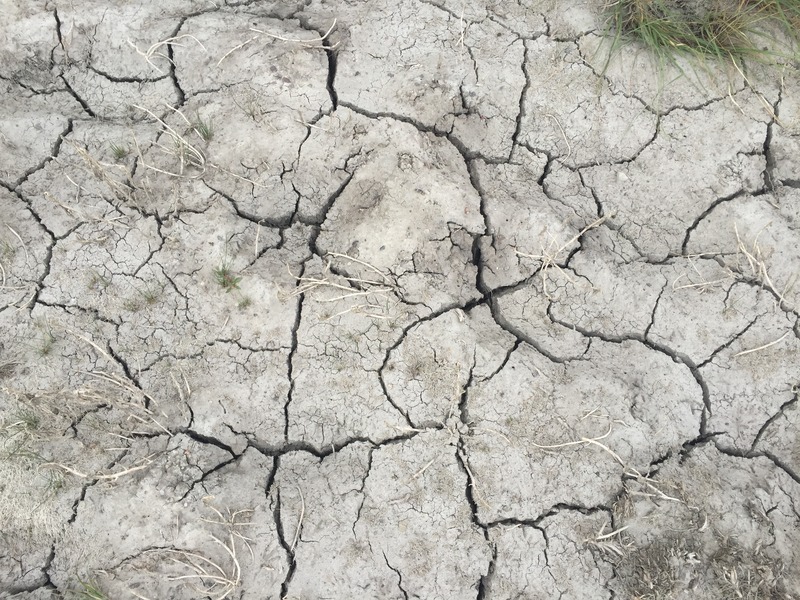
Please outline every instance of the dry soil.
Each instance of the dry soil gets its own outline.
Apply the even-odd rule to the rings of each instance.
[[[655,65],[632,45],[607,64],[602,1],[458,0],[0,0],[0,597],[27,600],[67,598],[224,599],[777,599],[800,599],[800,449],[797,402],[800,383],[800,80],[796,65]]]

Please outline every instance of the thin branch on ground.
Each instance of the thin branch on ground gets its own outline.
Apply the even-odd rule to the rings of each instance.
[[[541,261],[541,265],[538,271],[542,282],[543,289],[543,293],[549,300],[551,297],[548,292],[547,283],[547,273],[549,269],[554,267],[566,277],[569,281],[574,283],[574,281],[563,269],[559,262],[559,258],[564,251],[577,241],[587,232],[598,227],[610,217],[606,215],[597,219],[585,227],[561,246],[554,249],[556,242],[555,238],[551,238],[551,241],[547,248],[542,248],[540,255],[534,255],[522,252],[516,249],[514,253],[518,256]]]
[[[290,38],[271,33],[254,27],[250,27],[249,30],[255,32],[261,35],[265,35],[274,39],[290,43],[295,43],[307,48],[331,50],[337,47],[338,43],[331,46],[324,45],[324,43],[336,26],[337,21],[335,18],[328,30],[322,35],[317,38],[306,39],[294,38]]]
[[[171,45],[175,47],[184,47],[180,44],[176,43],[180,40],[187,38],[195,42],[207,53],[205,46],[194,36],[189,34],[185,34],[173,37],[157,42],[152,45],[145,51],[141,51],[135,43],[128,39],[127,42],[138,54],[144,58],[148,64],[162,74],[165,72],[155,64],[152,59],[155,57],[160,58],[165,60],[174,66],[174,62],[170,59],[168,55],[159,50],[164,46]]]

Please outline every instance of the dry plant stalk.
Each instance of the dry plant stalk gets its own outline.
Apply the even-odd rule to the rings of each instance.
[[[180,166],[178,172],[167,171],[146,162],[138,142],[134,140],[140,160],[145,167],[154,171],[173,177],[186,177],[185,171],[190,167],[198,168],[201,172],[194,177],[200,177],[206,172],[206,157],[202,151],[190,143],[187,139],[149,109],[138,105],[133,105],[133,107],[146,113],[162,127],[162,131],[172,140],[173,147],[170,148],[158,142],[154,142],[154,146],[159,149],[165,154],[177,158]],[[165,105],[179,115],[191,127],[191,122],[178,110]]]
[[[607,453],[619,464],[623,467],[625,477],[639,482],[650,491],[646,492],[627,492],[631,495],[638,495],[663,500],[678,502],[684,504],[692,510],[700,510],[695,507],[689,506],[684,500],[674,497],[668,495],[656,487],[657,482],[651,478],[634,468],[627,465],[620,456],[605,444],[599,441],[608,437],[612,432],[614,424],[620,421],[614,421],[609,424],[609,428],[604,435],[592,438],[581,437],[577,440],[558,444],[548,445],[541,445],[534,442],[528,442],[533,446],[548,452],[553,450],[576,446],[587,445],[593,445],[598,447]]]
[[[323,319],[327,321],[349,313],[363,314],[370,318],[382,320],[393,320],[391,312],[398,302],[390,306],[389,295],[395,291],[395,286],[391,279],[377,268],[361,260],[342,254],[332,252],[327,254],[328,259],[322,277],[306,277],[293,274],[287,263],[287,271],[298,283],[297,287],[286,297],[295,297],[319,289],[326,289],[340,291],[338,295],[328,298],[317,298],[318,302],[329,303],[358,298],[362,301]],[[328,276],[334,258],[343,259],[362,266],[378,274],[381,280],[341,276],[351,285],[345,285],[335,282]]]
[[[196,42],[207,54],[207,51],[203,44],[195,37],[189,34],[178,35],[155,43],[149,47],[146,51],[142,52],[135,43],[128,39],[127,42],[138,54],[144,58],[148,64],[162,74],[165,72],[155,64],[152,59],[155,57],[166,60],[170,65],[174,66],[174,62],[168,56],[159,50],[164,46],[170,45],[182,48],[182,44],[175,43],[182,39],[187,38]]]
[[[336,26],[337,21],[335,18],[328,30],[322,35],[316,38],[307,39],[289,38],[261,30],[254,27],[248,29],[261,35],[265,35],[274,39],[290,43],[295,43],[307,48],[331,50],[336,48],[338,43],[332,46],[325,46],[324,43]],[[227,54],[222,58],[224,59]]]
[[[146,113],[161,126],[163,132],[172,142],[170,147],[159,142],[153,142],[153,146],[159,150],[165,155],[177,159],[179,167],[176,171],[160,168],[145,160],[144,153],[138,141],[134,136],[133,141],[140,162],[147,169],[177,179],[190,178],[195,179],[202,178],[209,169],[219,172],[258,188],[265,188],[266,186],[252,179],[236,173],[220,165],[209,162],[205,153],[196,145],[191,142],[163,119],[147,108],[137,105],[131,106]],[[204,140],[203,135],[191,121],[179,110],[167,104],[163,104],[166,108],[179,116],[191,131]],[[198,169],[197,173],[191,175],[187,172],[191,168]]]
[[[205,596],[211,596],[216,600],[223,600],[232,594],[241,584],[241,567],[237,556],[234,535],[230,533],[227,541],[223,542],[213,535],[211,537],[214,542],[222,547],[230,558],[231,562],[226,568],[199,553],[175,550],[168,551],[181,557],[172,559],[173,561],[190,569],[194,573],[186,575],[170,577],[170,580],[175,581],[187,582],[194,590]]]
[[[535,260],[541,261],[541,265],[538,271],[542,282],[543,292],[546,298],[551,299],[547,286],[547,273],[549,269],[554,267],[567,278],[568,281],[574,283],[574,281],[563,269],[558,263],[560,255],[570,246],[582,237],[587,232],[598,227],[610,217],[606,215],[597,219],[585,227],[569,240],[559,247],[554,249],[556,241],[553,237],[547,248],[542,248],[541,255],[534,255],[522,252],[515,248],[515,255]]]
[[[701,274],[695,263],[692,259],[707,256],[704,254],[688,255],[684,257],[688,260],[693,270],[702,281],[696,282],[692,282],[680,285],[677,284],[681,279],[685,278],[689,279],[689,275],[685,272],[681,274],[673,281],[672,286],[673,291],[685,289],[696,289],[701,293],[711,290],[716,286],[723,284],[729,281],[734,277],[734,273],[727,268],[728,273],[725,277],[709,281],[706,277]]]
[[[107,185],[120,200],[130,201],[132,198],[133,189],[130,185],[121,182],[111,175],[111,170],[121,170],[126,178],[130,179],[130,173],[124,166],[115,164],[103,163],[91,156],[87,150],[71,140],[64,138],[75,150],[78,155],[82,158],[95,178]],[[80,186],[78,186],[78,193],[80,192]],[[75,182],[71,182],[76,186]]]
[[[135,472],[143,470],[147,468],[152,464],[155,453],[141,459],[143,464],[107,474],[100,474],[102,473],[90,474],[84,473],[61,463],[51,462],[43,463],[38,466],[42,469],[53,468],[57,468],[77,477],[83,479],[88,479],[102,481],[115,481],[120,478]]]
[[[294,38],[290,38],[261,30],[251,26],[249,30],[258,33],[244,42],[232,48],[222,56],[216,64],[217,67],[234,52],[243,48],[259,38],[262,34],[274,39],[290,43],[294,43],[306,48],[328,50],[332,50],[338,47],[338,43],[326,46],[324,43],[335,27],[337,21],[335,18],[327,32],[317,38],[304,39]]]
[[[778,307],[783,309],[785,304],[788,310],[792,310],[792,306],[786,300],[785,295],[793,288],[797,278],[797,273],[795,273],[789,278],[783,291],[779,291],[773,282],[768,271],[765,258],[758,240],[762,232],[772,224],[768,222],[755,236],[750,248],[743,242],[738,231],[738,226],[734,223],[734,229],[737,242],[737,255],[744,256],[749,266],[752,278],[759,282],[776,296],[779,300]]]
[[[606,533],[605,529],[608,523],[604,522],[596,535],[592,538],[584,540],[584,544],[595,548],[603,553],[615,556],[619,558],[624,557],[627,551],[633,546],[632,542],[624,542],[621,538],[621,534],[630,526],[623,526]]]
[[[224,542],[214,535],[210,535],[211,539],[223,549],[229,560],[224,565],[197,552],[182,550],[167,550],[174,562],[188,569],[190,574],[169,577],[171,581],[185,583],[200,594],[211,597],[215,600],[223,600],[235,592],[242,582],[242,571],[236,544],[237,539],[243,542],[251,554],[251,558],[255,561],[255,555],[250,545],[251,539],[243,535],[238,529],[252,525],[249,519],[254,511],[250,509],[231,511],[228,507],[224,513],[206,502],[206,506],[216,514],[216,519],[200,519],[206,523],[224,526],[227,534]]]

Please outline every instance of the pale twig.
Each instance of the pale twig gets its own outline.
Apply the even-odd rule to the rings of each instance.
[[[682,289],[693,288],[700,288],[701,292],[706,291],[706,288],[711,288],[715,285],[724,283],[732,277],[732,272],[728,268],[728,277],[723,278],[708,282],[700,272],[692,256],[685,256],[693,270],[703,281],[696,283],[691,283],[678,286],[676,285],[681,278],[688,277],[686,272],[680,274],[672,283],[672,289],[675,291]],[[702,258],[702,254],[698,257]]]
[[[753,279],[760,280],[761,285],[771,291],[779,300],[778,305],[781,309],[787,302],[784,295],[790,290],[794,283],[792,277],[788,280],[783,293],[779,292],[777,288],[774,284],[769,274],[763,254],[758,242],[760,236],[772,223],[767,223],[757,233],[749,250],[740,237],[738,230],[738,226],[734,223],[734,228],[739,252],[744,255],[750,267]]]
[[[366,300],[360,304],[351,305],[335,314],[322,318],[328,320],[349,313],[363,314],[368,317],[374,319],[393,320],[391,313],[393,306],[389,306],[389,294],[395,290],[386,282],[391,282],[390,278],[378,269],[366,262],[339,253],[329,253],[329,259],[324,269],[323,277],[307,277],[293,274],[287,263],[287,271],[300,285],[296,286],[292,292],[288,293],[286,297],[293,297],[310,292],[318,288],[340,290],[345,293],[329,298],[318,298],[318,302],[333,303],[358,297],[362,297]],[[379,274],[384,282],[357,277],[339,276],[353,285],[346,285],[335,282],[328,278],[332,258],[343,258],[359,264]],[[380,298],[385,299],[385,305],[378,303]]]
[[[305,513],[305,504],[302,492],[299,486],[295,486],[300,496],[301,504],[301,510],[296,529],[294,537],[292,543],[290,547],[290,553],[293,554],[301,532],[302,528],[303,521]]]
[[[599,533],[594,539],[597,540],[602,540],[610,538],[618,535],[629,528],[629,526],[625,526],[617,529],[606,534],[602,534],[605,528],[605,522]]]
[[[604,215],[591,223],[582,229],[574,236],[554,251],[549,250],[555,243],[554,237],[547,249],[542,248],[542,255],[534,255],[525,253],[515,249],[515,255],[541,261],[542,262],[539,272],[543,287],[543,292],[546,297],[550,297],[547,290],[547,282],[546,275],[549,268],[556,267],[569,281],[573,281],[564,271],[558,263],[559,255],[563,252],[570,246],[581,238],[586,232],[599,226],[609,218],[609,215]]]
[[[611,539],[617,537],[630,527],[628,526],[621,527],[608,533],[604,533],[607,522],[604,522],[597,534],[593,539],[585,540],[585,544],[592,546],[604,552],[616,555],[621,558],[625,555],[625,551],[633,544],[625,544]]]
[[[248,28],[252,31],[281,41],[299,44],[304,47],[318,49],[326,49],[330,50],[337,47],[338,43],[332,46],[325,46],[323,43],[334,29],[337,22],[335,18],[332,24],[326,33],[317,38],[306,39],[292,38],[285,37],[258,29],[254,27]],[[316,43],[321,45],[312,45]]]
[[[89,154],[87,150],[71,140],[65,140],[71,145],[88,166],[93,175],[100,181],[106,184],[119,199],[130,200],[132,193],[132,188],[128,184],[122,183],[109,174],[110,170],[115,169],[124,171],[124,167],[120,165],[114,165],[106,163],[102,163]],[[79,185],[76,194],[76,201],[80,190]],[[76,186],[75,182],[71,182]]]
[[[596,445],[611,455],[620,465],[625,466],[624,461],[612,450],[607,446],[598,441],[606,438],[611,434],[613,427],[613,423],[609,425],[609,429],[604,435],[594,438],[581,437],[581,438],[575,441],[566,442],[561,444],[549,445],[541,445],[534,442],[529,442],[535,447],[545,450],[550,450],[579,445]]]
[[[201,172],[197,177],[202,176],[206,169],[206,159],[205,155],[162,119],[147,108],[137,105],[131,105],[137,109],[143,111],[160,124],[163,130],[172,140],[177,149],[170,150],[158,142],[153,145],[165,153],[177,157],[180,163],[180,171],[175,173],[158,168],[145,162],[138,143],[136,145],[143,164],[147,167],[157,172],[176,177],[185,177],[183,172],[186,164],[199,168]],[[166,107],[179,115],[188,125],[192,123],[178,110],[166,104]]]
[[[201,518],[202,521],[212,524],[217,524],[225,526],[228,532],[241,540],[245,545],[250,553],[253,560],[255,560],[255,555],[250,543],[253,540],[245,536],[236,528],[240,527],[251,526],[255,523],[248,521],[239,521],[240,514],[249,516],[253,514],[254,509],[244,509],[233,512],[228,508],[226,509],[228,514],[227,519],[220,511],[210,504],[206,502],[206,506],[218,515],[219,520],[214,520]]]
[[[373,271],[383,278],[386,283],[391,283],[390,278],[376,267],[366,262],[350,256],[343,254],[332,252],[328,252],[327,256],[346,259],[361,265]]]
[[[736,60],[732,59],[731,61],[734,66],[749,88],[759,99],[768,113],[771,119],[781,127],[785,127],[776,114],[773,105],[767,101],[765,97],[755,88],[738,64]],[[738,105],[731,95],[731,100],[738,106]],[[745,114],[741,109],[739,106],[741,113]]]
[[[564,130],[559,121],[554,115],[548,113],[544,115],[551,118],[555,122],[559,129],[567,146],[568,150],[567,154],[563,160],[567,160],[571,156],[572,150],[571,146],[568,140]]]
[[[486,510],[491,510],[492,506],[488,503],[480,492],[476,483],[476,479],[471,470],[468,463],[467,457],[462,455],[461,458],[461,462],[469,477],[468,484],[472,490],[478,503],[480,503]]]
[[[224,55],[220,58],[216,65],[217,67],[231,54],[237,50],[244,48],[245,46],[258,39],[259,36],[254,36],[243,43],[236,46],[230,50]]]
[[[87,372],[87,374],[101,379],[119,387],[135,396],[140,396],[147,400],[147,401],[155,403],[155,400],[148,394],[138,387],[126,377],[121,376],[105,372],[106,371],[94,370],[96,371]],[[142,406],[140,407],[149,414],[153,414],[146,407]]]
[[[29,257],[26,245],[19,234],[9,225],[5,225],[8,229],[19,241],[23,248],[25,255],[25,261],[27,265]]]
[[[588,438],[581,438],[580,440],[567,442],[559,444],[549,445],[541,445],[534,442],[530,442],[535,448],[551,450],[549,449],[556,449],[588,443]],[[589,438],[593,441],[596,441],[604,439],[610,435],[614,426],[609,424],[609,428],[607,432],[601,436],[594,438]]]
[[[434,457],[412,476],[412,479],[415,479],[419,477],[435,462],[436,458],[437,457]]]
[[[140,465],[109,474],[98,474],[90,475],[77,470],[60,463],[50,462],[39,465],[40,468],[53,467],[57,467],[77,477],[84,479],[109,480],[114,481],[123,476],[148,468],[152,462],[150,459],[156,455],[152,454],[141,460],[148,461],[144,464]]]
[[[181,44],[174,43],[184,38],[188,38],[194,41],[207,53],[205,46],[194,36],[189,34],[184,34],[178,36],[172,37],[156,43],[150,46],[146,52],[142,52],[135,43],[128,39],[127,42],[141,56],[145,58],[146,62],[160,73],[165,72],[151,61],[154,56],[167,60],[170,64],[174,65],[174,62],[170,59],[168,55],[158,51],[162,46],[171,45],[181,48]]]
[[[758,347],[738,352],[732,356],[737,357],[745,355],[761,350],[768,348],[780,342],[789,335],[792,331],[787,331],[779,338],[773,341]]]

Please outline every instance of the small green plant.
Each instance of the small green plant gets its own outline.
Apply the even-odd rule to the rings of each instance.
[[[158,288],[154,288],[148,287],[142,294],[143,299],[147,305],[154,305],[158,300],[161,294],[162,290]]]
[[[197,113],[196,117],[196,121],[192,125],[195,132],[206,142],[210,141],[213,137],[214,133],[212,125],[210,121],[202,119]]]
[[[111,285],[111,279],[92,269],[87,286],[88,284],[89,289],[100,291],[104,290]]]
[[[238,288],[241,277],[234,274],[229,265],[224,263],[214,270],[214,277],[219,286],[223,288],[226,292],[226,293]]]
[[[41,421],[39,415],[31,409],[21,409],[16,415],[13,425],[27,432],[32,432],[38,430],[41,424]]]
[[[163,287],[147,285],[143,290],[136,288],[136,294],[134,297],[126,299],[123,304],[123,307],[130,312],[137,312],[145,306],[152,306],[157,303],[163,291]]]
[[[16,250],[12,244],[5,240],[1,240],[0,243],[0,258],[7,259],[11,259],[16,254]]]
[[[103,591],[95,581],[85,581],[77,579],[81,589],[73,590],[73,596],[78,599],[83,600],[108,600],[108,596]]]
[[[126,299],[123,303],[123,308],[128,311],[134,313],[142,309],[142,305],[138,299],[134,298],[129,298],[131,299]]]
[[[50,331],[46,331],[43,336],[41,342],[39,346],[39,354],[42,356],[46,356],[50,354],[52,350],[54,344],[56,340],[55,336]]]
[[[249,307],[252,303],[252,299],[248,296],[242,295],[237,305],[240,310],[243,310]]]
[[[6,421],[0,422],[0,457],[7,458],[13,457],[22,458],[30,458],[31,453],[28,447],[31,441],[37,438],[41,423],[40,417],[31,409],[23,407]]]
[[[126,157],[129,153],[129,149],[123,145],[119,145],[115,143],[111,143],[110,148],[113,157],[116,161],[120,161]]]

